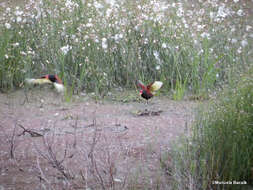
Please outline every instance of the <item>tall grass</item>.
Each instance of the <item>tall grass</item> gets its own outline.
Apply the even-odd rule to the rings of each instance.
[[[253,70],[251,69],[248,74],[244,75],[237,83],[220,94],[220,98],[214,102],[209,106],[210,110],[200,114],[199,118],[193,127],[193,131],[191,137],[185,139],[183,147],[172,154],[175,156],[173,170],[174,185],[179,189],[246,189],[247,185],[238,185],[233,181],[250,184],[252,185],[253,180],[252,172],[253,164],[252,160],[253,156],[253,130],[252,126],[253,122]],[[225,183],[235,183],[233,184],[223,184]]]
[[[245,19],[246,15],[238,16],[237,11],[248,5],[233,3],[225,6],[222,2],[212,3],[176,3],[172,1],[168,3],[161,1],[109,1],[73,0],[55,1],[43,0],[39,2],[31,1],[23,7],[5,8],[0,26],[0,88],[4,90],[19,86],[26,77],[36,77],[46,73],[55,73],[64,79],[71,89],[92,91],[98,94],[105,94],[112,88],[119,86],[133,89],[136,79],[140,79],[146,82],[150,82],[154,80],[160,80],[164,82],[164,91],[175,90],[174,99],[181,99],[184,95],[183,91],[188,90],[195,94],[206,96],[219,85],[229,81],[229,70],[236,65],[241,65],[242,70],[245,65],[250,65],[250,60],[252,44],[250,42],[250,32],[242,31],[243,35],[238,35],[240,28],[247,26]]]

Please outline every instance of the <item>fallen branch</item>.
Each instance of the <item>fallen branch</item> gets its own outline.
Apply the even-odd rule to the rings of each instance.
[[[67,143],[66,146],[64,150],[64,154],[62,159],[60,160],[58,159],[56,155],[56,151],[53,148],[53,143],[50,143],[43,135],[43,141],[44,147],[45,147],[47,152],[42,152],[36,145],[35,148],[36,150],[39,154],[41,156],[46,160],[47,160],[50,165],[58,171],[59,171],[61,175],[65,178],[68,183],[69,183],[69,180],[71,180],[74,178],[66,169],[63,164],[63,163],[67,157],[68,145]],[[53,139],[52,140],[53,142]]]
[[[41,168],[38,156],[37,158],[37,168],[39,169],[40,175],[38,176],[40,180],[41,181],[39,182],[44,181],[52,188],[50,181],[47,179],[42,169]]]
[[[27,129],[20,124],[17,125],[23,129],[23,132],[17,136],[25,135],[26,132],[30,134],[32,138],[33,137],[40,137],[44,135],[45,134],[42,134],[33,130],[29,129]]]
[[[146,109],[144,111],[140,111],[135,114],[138,116],[159,116],[163,111],[162,110],[154,111],[150,111]]]

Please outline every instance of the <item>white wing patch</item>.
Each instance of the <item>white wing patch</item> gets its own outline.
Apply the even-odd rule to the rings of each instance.
[[[25,83],[30,84],[44,84],[49,83],[49,84],[53,83],[49,80],[45,78],[39,79],[31,79],[27,78],[26,80],[25,78]]]
[[[65,89],[64,85],[62,84],[61,84],[54,82],[53,84],[58,93],[63,93]]]
[[[155,81],[151,86],[150,90],[152,93],[156,93],[154,92],[157,91],[162,87],[163,83],[164,82],[159,81]]]

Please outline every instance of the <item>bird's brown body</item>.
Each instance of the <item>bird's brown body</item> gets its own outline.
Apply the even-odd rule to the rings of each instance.
[[[140,88],[141,86],[142,91],[141,89],[140,92],[141,97],[142,97],[147,100],[148,103],[148,100],[154,96],[155,92],[156,91],[160,89],[163,83],[159,81],[156,81],[146,86],[140,81],[138,81],[137,84]]]
[[[142,97],[147,100],[153,97],[153,94],[152,94],[146,90],[142,90],[140,91],[141,97]]]

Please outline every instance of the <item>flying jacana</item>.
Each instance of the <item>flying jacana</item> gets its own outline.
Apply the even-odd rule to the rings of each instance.
[[[25,79],[25,82],[29,84],[47,84],[45,83],[53,84],[56,90],[60,93],[64,92],[64,86],[62,80],[56,75],[45,75],[37,79]]]
[[[137,81],[137,85],[141,88],[140,93],[141,97],[147,100],[147,104],[148,102],[148,100],[154,96],[155,92],[159,90],[162,86],[164,84],[160,81],[157,81],[153,82],[146,86],[140,81]]]

